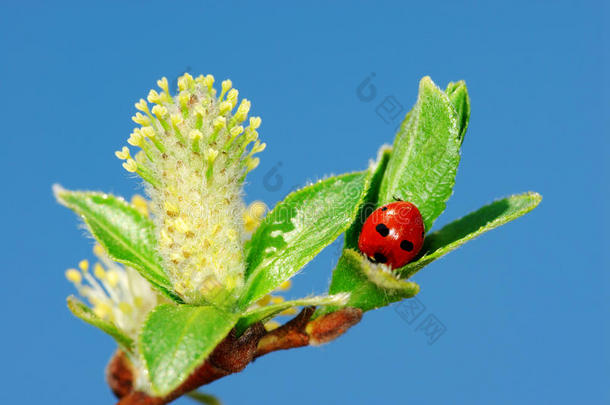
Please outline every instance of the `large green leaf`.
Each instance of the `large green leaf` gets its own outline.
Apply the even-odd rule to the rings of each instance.
[[[456,112],[459,131],[458,137],[460,144],[463,143],[464,137],[469,123],[470,113],[470,100],[466,86],[464,81],[450,82],[445,92],[448,96]]]
[[[215,307],[209,306],[199,306],[164,304],[152,311],[144,326],[139,339],[139,346],[147,367],[153,390],[159,396],[166,395],[180,385],[206,358],[211,352],[229,332],[236,323],[238,316]]]
[[[513,220],[533,210],[540,202],[542,197],[534,191],[517,195],[497,200],[447,225],[441,229],[427,236],[422,249],[424,255],[418,260],[408,264],[399,270],[402,276],[406,278],[410,277],[426,265],[446,254],[456,249],[467,242],[486,232]]]
[[[451,195],[460,158],[459,153],[460,148],[459,131],[455,109],[447,95],[436,86],[429,77],[424,77],[420,82],[418,99],[412,110],[407,116],[396,136],[391,157],[382,182],[379,194],[379,203],[387,203],[396,198],[414,203],[419,209],[423,217],[426,231],[430,229],[435,220],[445,208],[445,203]]]
[[[366,257],[351,249],[345,249],[333,273],[330,289],[330,294],[336,294],[344,292],[351,293],[347,306],[359,308],[366,311],[384,306],[396,301],[415,296],[419,291],[419,286],[413,282],[399,279],[383,265],[371,263]],[[329,312],[336,308],[331,307],[322,312]]]
[[[133,340],[119,329],[114,323],[100,318],[86,305],[75,297],[70,295],[67,300],[68,307],[75,316],[87,323],[100,329],[115,339],[116,342],[127,352],[132,352],[133,348]]]
[[[92,234],[105,249],[112,259],[134,268],[154,285],[171,298],[177,299],[173,293],[171,284],[161,265],[161,259],[156,250],[156,241],[154,233],[154,225],[150,219],[141,213],[121,198],[108,194],[90,192],[68,191],[55,184],[54,193],[58,201],[78,214],[83,220]]]
[[[241,303],[243,308],[273,290],[292,276],[321,251],[347,229],[352,222],[368,187],[371,171],[366,171],[342,175],[327,179],[292,193],[269,213],[253,235],[248,257],[247,280]]]

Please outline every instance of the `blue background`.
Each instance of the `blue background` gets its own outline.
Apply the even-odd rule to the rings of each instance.
[[[53,202],[50,185],[56,181],[69,188],[90,188],[131,196],[140,186],[124,172],[112,152],[124,145],[132,126],[133,104],[164,75],[171,79],[186,70],[231,78],[242,95],[253,101],[253,113],[264,117],[260,135],[268,144],[260,166],[249,178],[247,200],[262,199],[272,206],[294,187],[328,174],[363,169],[382,143],[392,141],[397,122],[386,124],[375,109],[389,95],[407,109],[414,103],[419,79],[428,74],[443,88],[450,80],[466,79],[472,99],[472,114],[454,194],[438,226],[503,195],[530,190],[540,191],[545,200],[532,214],[478,239],[415,276],[423,288],[419,298],[427,313],[435,315],[448,331],[430,346],[425,335],[399,317],[394,306],[371,312],[344,337],[326,346],[272,354],[249,366],[245,372],[224,379],[205,388],[230,404],[402,404],[512,404],[609,403],[608,215],[602,212],[608,199],[608,45],[608,11],[600,2],[527,0],[492,5],[481,2],[374,2],[308,2],[308,6],[290,6],[280,3],[255,7],[244,3],[122,1],[93,6],[78,2],[2,2],[0,9],[0,80],[2,215],[2,368],[2,403],[107,404],[113,401],[102,372],[115,344],[103,334],[70,316],[63,299],[74,291],[62,273],[90,254],[91,240],[85,239],[72,213]],[[294,297],[325,290],[338,249],[335,243],[295,278]],[[371,72],[377,93],[373,102],[362,102],[355,89]]]

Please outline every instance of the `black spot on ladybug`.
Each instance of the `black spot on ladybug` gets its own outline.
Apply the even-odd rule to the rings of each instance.
[[[403,240],[400,244],[401,249],[402,249],[409,252],[413,250],[414,246],[413,243],[407,240]]]
[[[385,224],[381,223],[377,225],[375,229],[382,237],[386,237],[389,233],[389,229],[388,228]]]
[[[381,208],[382,211],[386,211],[388,208],[385,206]]]
[[[375,262],[380,263],[385,263],[387,262],[387,258],[382,254],[380,253],[376,253],[375,252],[374,257]]]
[[[422,231],[422,238],[426,237],[425,236],[425,231]]]

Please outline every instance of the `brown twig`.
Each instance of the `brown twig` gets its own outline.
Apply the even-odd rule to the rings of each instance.
[[[237,338],[233,330],[214,350],[205,362],[194,371],[182,385],[165,397],[152,397],[145,393],[133,390],[133,373],[128,359],[121,351],[117,351],[108,365],[106,374],[108,383],[112,390],[119,399],[117,405],[163,405],[201,386],[228,375],[242,370],[254,359],[274,351],[326,343],[335,339],[361,320],[362,314],[361,309],[345,308],[310,321],[315,309],[307,306],[297,316],[279,328],[266,332],[261,323],[254,324]]]

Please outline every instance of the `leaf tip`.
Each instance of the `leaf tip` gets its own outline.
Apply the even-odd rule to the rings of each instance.
[[[525,193],[528,198],[529,199],[530,199],[532,203],[528,212],[531,211],[537,207],[541,202],[543,198],[542,195],[536,192],[532,191],[527,191],[529,192]]]
[[[420,80],[419,86],[420,98],[425,89],[432,90],[436,92],[442,93],[444,96],[445,94],[437,85],[431,78],[430,76],[426,75]]]
[[[420,81],[420,85],[425,84],[434,84],[434,83],[429,75],[425,75],[427,76],[422,77]]]
[[[467,90],[467,88],[465,80],[460,80],[453,82],[453,81],[448,84],[445,92],[449,95],[454,92],[458,90]]]
[[[73,312],[80,301],[73,295],[71,295],[66,298],[66,302],[69,309]]]
[[[542,195],[536,192],[532,191],[531,191],[527,194],[535,201],[536,205],[535,203],[536,206],[541,202],[543,198]]]
[[[52,186],[52,190],[53,194],[59,203],[63,204],[64,202],[63,198],[61,197],[64,195],[69,191],[63,187],[58,183],[54,183]]]

